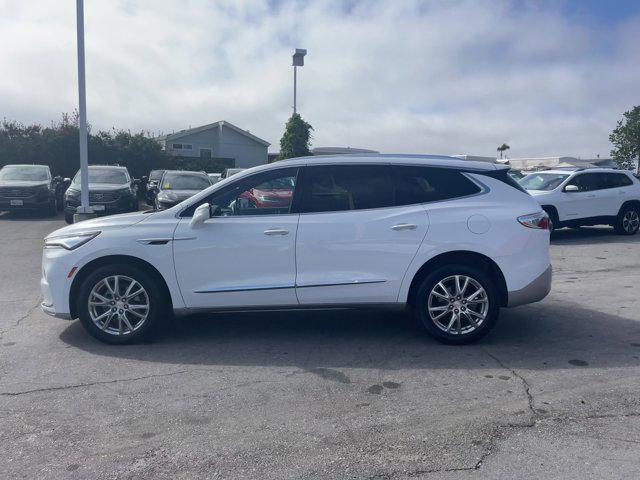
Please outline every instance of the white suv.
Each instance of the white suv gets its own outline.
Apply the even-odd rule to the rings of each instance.
[[[591,168],[587,169],[563,170],[548,170],[531,174],[520,180],[520,184],[537,200],[548,214],[552,222],[552,229],[566,226],[573,227],[588,225],[608,224],[614,227],[617,233],[627,235],[634,235],[640,227],[640,182],[631,172],[606,168]]]
[[[283,161],[247,170],[226,179],[165,211],[129,214],[85,221],[56,231],[44,239],[42,289],[44,311],[59,318],[79,318],[89,334],[109,343],[127,343],[149,335],[170,314],[214,310],[305,308],[378,305],[413,306],[427,330],[440,341],[463,344],[480,338],[496,324],[499,308],[538,301],[548,295],[551,279],[548,218],[531,196],[525,193],[502,166],[433,156],[369,155],[363,156],[310,157]]]

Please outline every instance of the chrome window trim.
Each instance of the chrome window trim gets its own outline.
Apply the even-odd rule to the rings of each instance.
[[[357,280],[319,282],[303,284],[283,284],[279,285],[243,286],[233,286],[208,289],[195,290],[194,293],[224,293],[250,291],[275,290],[295,288],[327,287],[336,286],[342,286],[368,284],[385,283],[387,279],[375,279]]]

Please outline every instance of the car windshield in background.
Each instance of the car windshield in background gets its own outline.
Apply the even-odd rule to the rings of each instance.
[[[42,167],[22,166],[5,166],[0,172],[0,181],[47,181],[49,177],[47,168]]]
[[[149,179],[151,181],[159,181],[161,178],[164,172],[164,170],[154,170],[150,172]]]
[[[558,187],[570,174],[558,173],[534,173],[522,178],[519,182],[522,187],[527,190],[542,190],[549,191]]]
[[[162,182],[162,190],[201,190],[210,186],[211,183],[206,176],[196,174],[174,173],[166,173]]]
[[[124,184],[128,183],[128,178],[124,170],[114,169],[107,169],[93,168],[89,170],[89,183],[116,184]],[[73,183],[79,186],[80,182],[80,172],[78,172],[74,178]]]

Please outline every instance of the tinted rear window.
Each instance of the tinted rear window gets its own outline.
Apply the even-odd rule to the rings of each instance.
[[[333,165],[329,166],[313,166],[305,168],[302,192],[301,211],[310,213],[365,209],[389,207],[394,205],[394,188],[391,167],[384,165]]]
[[[428,167],[399,166],[395,168],[396,174],[396,205],[405,205],[423,203],[457,198],[475,194],[481,191],[480,187],[466,177],[459,171],[451,169],[443,169]]]

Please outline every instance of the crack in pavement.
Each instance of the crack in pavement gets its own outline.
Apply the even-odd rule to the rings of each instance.
[[[112,384],[116,383],[137,381],[152,378],[164,377],[188,373],[190,370],[183,370],[164,374],[154,374],[145,376],[111,380],[90,382],[77,384],[73,384],[60,386],[40,388],[16,392],[0,392],[0,396],[19,396],[34,393],[65,390],[85,387],[99,385]]]
[[[538,418],[539,414],[535,408],[533,395],[531,393],[530,389],[530,385],[526,379],[514,369],[509,367],[497,357],[485,349],[482,349],[483,352],[492,359],[502,368],[508,371],[522,382],[523,387],[528,401],[528,407],[530,411],[533,416],[531,424],[527,426],[533,426]]]
[[[30,316],[41,304],[41,299],[40,296],[37,300],[36,304],[31,307],[28,308],[27,312],[17,319],[18,320],[14,323],[14,327],[18,327],[22,321]]]

